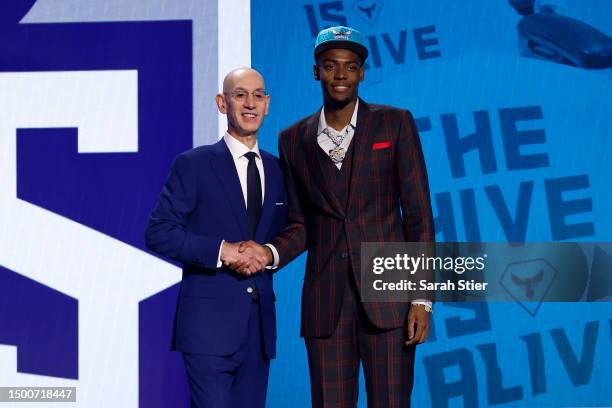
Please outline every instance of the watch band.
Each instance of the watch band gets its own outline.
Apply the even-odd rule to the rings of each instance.
[[[412,306],[419,306],[424,308],[426,312],[430,313],[432,312],[432,308],[428,305],[420,303],[413,303]]]

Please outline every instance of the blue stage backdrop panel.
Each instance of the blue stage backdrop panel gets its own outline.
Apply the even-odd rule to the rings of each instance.
[[[612,124],[612,9],[606,0],[571,1],[442,0],[436,1],[396,0],[292,1],[277,2],[252,1],[252,62],[264,75],[272,97],[271,112],[263,128],[262,146],[275,152],[278,132],[321,106],[321,88],[313,78],[313,43],[318,30],[335,25],[350,25],[366,35],[370,53],[360,94],[366,101],[394,105],[411,110],[417,120],[426,156],[438,241],[608,241],[612,239],[612,194],[609,188]],[[612,404],[612,398],[606,388],[612,379],[609,361],[612,351],[611,324],[612,313],[609,304],[548,304],[544,304],[532,315],[519,304],[439,304],[435,306],[434,331],[428,344],[418,347],[413,398],[414,406],[579,406]],[[309,406],[309,387],[303,342],[299,339],[299,300],[304,268],[303,257],[276,275],[279,317],[279,356],[271,371],[269,407]],[[365,407],[362,383],[360,406]]]
[[[3,237],[0,264],[0,359],[2,363],[0,385],[49,385],[76,386],[79,406],[120,406],[118,400],[129,406],[164,407],[188,406],[187,384],[180,355],[170,351],[172,324],[180,275],[172,265],[145,253],[143,234],[150,213],[175,155],[193,146],[193,21],[105,21],[110,15],[98,15],[99,22],[69,22],[77,8],[63,11],[60,16],[41,13],[55,22],[18,23],[38,6],[60,11],[49,2],[6,1],[0,8],[0,79],[4,96],[23,108],[3,112],[13,119],[19,114],[27,119],[27,103],[20,94],[7,95],[6,89],[26,88],[30,77],[50,86],[34,90],[33,106],[65,105],[58,112],[79,112],[78,105],[89,105],[89,100],[66,100],[86,77],[110,78],[109,84],[102,81],[90,100],[101,99],[115,78],[131,77],[134,93],[119,88],[134,100],[136,109],[123,113],[118,106],[103,106],[99,112],[87,112],[98,119],[94,127],[105,127],[110,118],[137,124],[134,132],[128,136],[136,141],[135,148],[116,148],[88,151],[80,137],[93,131],[79,128],[79,116],[63,124],[26,124],[1,134],[0,153],[3,163],[15,161],[14,179],[2,184]],[[50,219],[76,235],[55,237],[46,247],[30,247],[35,237],[24,235],[7,236],[33,221],[19,218],[17,209],[25,206],[40,217],[40,235],[44,235]],[[103,249],[87,248],[91,239],[122,249],[102,256],[113,261],[130,254],[172,272],[165,277],[143,270],[125,257],[125,270],[100,270],[98,262]],[[26,269],[11,268],[11,245],[31,248]],[[71,254],[89,252],[91,265],[77,269]],[[81,288],[98,285],[96,297],[78,297],[78,282],[86,283]],[[63,252],[65,264],[54,278],[47,271]],[[156,280],[165,282],[137,300],[133,295]],[[111,10],[126,17],[142,12],[133,4],[123,10]],[[55,78],[74,78],[65,82],[68,86],[50,93]],[[130,316],[132,321],[126,333],[118,316]],[[49,117],[48,112],[31,110],[31,118]],[[39,279],[45,282],[65,282],[67,287],[42,284]],[[210,20],[211,26],[216,27],[216,4]],[[210,52],[216,55],[216,38],[208,38],[213,45]],[[16,354],[17,366],[7,364]],[[101,349],[109,351],[101,362]],[[134,350],[126,359],[124,350]],[[210,74],[216,85],[216,71]],[[6,196],[12,187],[15,196]],[[110,140],[117,135],[102,135]],[[87,234],[80,242],[78,234]]]

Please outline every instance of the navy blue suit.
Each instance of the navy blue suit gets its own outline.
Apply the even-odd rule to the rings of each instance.
[[[268,270],[251,277],[240,276],[226,267],[216,268],[221,241],[237,242],[249,239],[246,207],[234,161],[225,142],[221,140],[216,144],[195,148],[177,156],[150,219],[146,234],[146,244],[153,251],[183,264],[183,275],[176,313],[172,348],[187,355],[232,356],[246,346],[245,337],[253,323],[253,316],[260,321],[254,325],[261,336],[254,344],[261,349],[267,359],[275,358],[276,326],[272,272]],[[284,228],[286,219],[286,196],[283,176],[276,157],[260,150],[265,174],[265,195],[255,239],[259,243],[268,242]],[[202,406],[226,406],[222,403],[217,404],[207,403]]]

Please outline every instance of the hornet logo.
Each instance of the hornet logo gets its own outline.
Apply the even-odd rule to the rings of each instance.
[[[352,31],[351,30],[343,29],[333,29],[332,32],[334,34],[334,38],[337,39],[348,40],[349,37]]]
[[[538,273],[534,276],[525,278],[521,278],[511,273],[511,279],[513,283],[517,286],[525,288],[525,292],[529,300],[532,300],[534,295],[534,285],[541,282],[544,277],[544,270],[540,269]]]
[[[383,5],[380,0],[356,0],[353,4],[353,9],[357,15],[367,22],[369,25],[373,25],[377,19],[379,15]]]
[[[509,295],[528,313],[533,317],[537,312],[551,287],[557,276],[558,272],[547,260],[539,258],[540,259],[529,259],[509,264],[500,279],[500,284]]]

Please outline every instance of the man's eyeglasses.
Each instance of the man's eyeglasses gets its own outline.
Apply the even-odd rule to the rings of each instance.
[[[238,102],[243,102],[247,99],[249,94],[251,94],[256,102],[263,102],[266,98],[268,94],[263,90],[256,90],[250,93],[245,90],[235,90],[229,93],[231,98]]]

